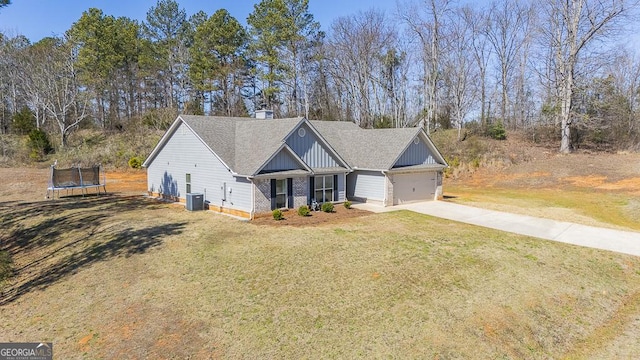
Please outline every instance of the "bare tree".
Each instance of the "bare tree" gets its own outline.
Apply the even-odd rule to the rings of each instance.
[[[492,49],[485,31],[487,20],[486,14],[482,10],[478,11],[465,6],[462,10],[462,15],[465,22],[472,32],[472,40],[470,44],[473,50],[473,56],[478,70],[480,113],[480,121],[481,125],[485,126],[487,121],[488,116],[486,107],[487,103],[487,72],[492,53]]]
[[[68,136],[87,115],[88,105],[88,100],[80,86],[75,65],[76,59],[74,48],[67,42],[59,38],[45,38],[35,45],[31,54],[34,60],[31,64],[30,77],[25,79],[29,84],[33,99],[37,99],[47,116],[55,121],[59,131],[61,148],[66,146]]]
[[[451,10],[451,0],[423,0],[423,4],[409,4],[404,6],[399,9],[402,18],[409,28],[419,39],[422,48],[424,77],[423,79],[425,111],[426,115],[426,130],[429,134],[432,120],[435,126],[437,122],[438,106],[438,83],[440,79],[442,65],[441,58],[444,26],[445,14]]]
[[[551,45],[554,55],[552,66],[554,66],[556,75],[555,84],[558,90],[560,109],[560,116],[561,138],[560,152],[567,153],[572,151],[571,128],[573,120],[572,103],[575,90],[576,71],[593,43],[612,37],[617,29],[616,27],[624,22],[632,7],[636,7],[639,1],[633,0],[569,0],[565,1],[545,0],[542,7],[545,18],[541,23],[540,31],[544,40]]]
[[[384,14],[376,11],[371,10],[354,16],[337,18],[331,26],[331,33],[328,43],[328,59],[330,72],[337,90],[341,95],[341,101],[344,108],[343,118],[352,119],[362,127],[372,127],[376,116],[383,114],[386,94],[386,90],[381,86],[384,82],[381,78],[383,74],[383,60],[388,51],[394,48],[396,37],[394,29],[389,27]]]
[[[520,1],[504,1],[500,3],[493,3],[489,11],[486,35],[493,48],[495,54],[497,58],[498,74],[498,82],[500,85],[501,93],[500,116],[502,121],[508,123],[509,100],[509,94],[512,77],[516,68],[517,61],[522,47],[524,43],[524,39],[528,31],[530,14],[530,8],[526,6]]]
[[[449,102],[454,123],[458,131],[458,141],[461,141],[461,132],[462,126],[468,113],[475,101],[477,92],[474,86],[478,81],[478,73],[474,59],[473,39],[474,33],[472,27],[469,26],[469,22],[465,21],[465,11],[459,10],[452,16],[446,50],[444,53],[444,77],[450,96]]]
[[[609,64],[609,71],[613,76],[615,83],[614,85],[627,101],[628,105],[628,113],[626,119],[619,119],[625,122],[628,135],[631,135],[639,130],[638,108],[640,105],[640,58],[626,50],[618,57],[614,61]]]

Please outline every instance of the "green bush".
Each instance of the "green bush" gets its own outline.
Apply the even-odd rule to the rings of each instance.
[[[351,209],[352,204],[351,201],[347,200],[343,203],[343,204],[346,209]]]
[[[17,134],[24,135],[28,134],[33,131],[36,127],[36,120],[35,116],[31,110],[27,107],[23,107],[20,111],[14,114],[13,118],[12,127],[12,131]]]
[[[142,165],[143,162],[141,158],[137,156],[134,156],[130,158],[128,162],[129,167],[133,168],[134,169],[139,169],[143,166]]]
[[[53,148],[49,139],[47,133],[40,129],[33,129],[28,135],[28,146],[31,151],[30,156],[33,160],[43,160],[44,156],[52,152]]]
[[[282,210],[278,209],[274,209],[272,213],[274,219],[279,221],[284,219],[284,216]]]
[[[308,206],[306,205],[304,205],[299,207],[297,212],[299,216],[309,216],[310,214],[310,210]]]
[[[494,139],[497,140],[505,140],[506,138],[506,131],[501,121],[497,121],[499,122],[495,123],[489,127],[488,132],[489,136]]]
[[[334,211],[334,207],[333,203],[329,202],[326,202],[322,204],[321,209],[324,212],[330,213]]]

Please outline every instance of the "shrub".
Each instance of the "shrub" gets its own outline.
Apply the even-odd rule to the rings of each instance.
[[[506,131],[501,121],[498,121],[498,122],[490,126],[488,130],[489,134],[490,137],[496,140],[505,140],[506,138]]]
[[[346,200],[343,204],[346,209],[351,209],[352,203],[348,200]]]
[[[274,219],[279,221],[284,219],[284,216],[282,210],[278,209],[274,209],[272,213]]]
[[[329,202],[326,202],[322,204],[321,209],[324,212],[330,213],[334,211],[334,207],[333,203]]]
[[[33,131],[36,127],[36,121],[35,116],[31,110],[27,107],[23,107],[20,111],[14,114],[13,118],[12,127],[12,131],[17,134],[24,135],[28,134]]]
[[[129,159],[128,164],[131,168],[136,169],[140,169],[142,165],[143,162],[141,158],[137,156],[134,156]]]
[[[28,145],[31,151],[30,157],[35,160],[43,160],[44,156],[52,152],[53,148],[49,139],[47,133],[40,129],[33,129],[28,135]]]
[[[308,206],[306,205],[304,205],[299,207],[297,212],[299,216],[309,216],[310,214],[310,210]]]

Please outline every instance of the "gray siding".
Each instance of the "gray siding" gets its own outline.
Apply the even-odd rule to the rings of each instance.
[[[429,149],[425,143],[421,138],[417,145],[413,141],[411,144],[405,151],[401,156],[393,167],[399,167],[416,165],[437,164],[437,162]]]
[[[185,125],[181,124],[171,136],[147,169],[148,187],[149,191],[182,198],[186,198],[186,173],[191,174],[191,192],[205,194],[205,201],[217,206],[251,212],[251,183],[246,179],[233,177],[230,172],[218,159]],[[224,199],[222,194],[224,185],[226,188]]]
[[[347,175],[347,195],[350,199],[366,201],[370,200],[379,201],[384,201],[385,183],[385,177],[381,172],[367,171],[355,171]]]
[[[304,167],[300,165],[298,161],[296,161],[290,153],[284,150],[282,150],[259,172],[262,173],[274,171],[292,170],[299,169],[304,169]]]
[[[324,146],[319,143],[317,138],[306,124],[299,127],[305,129],[305,136],[300,138],[297,128],[289,137],[286,142],[297,155],[311,168],[318,168],[335,167],[340,166],[336,160]]]

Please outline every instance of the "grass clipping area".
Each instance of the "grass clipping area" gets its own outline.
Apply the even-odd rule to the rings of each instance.
[[[1,317],[0,330],[4,341],[53,341],[57,358],[413,358],[605,358],[636,357],[640,352],[640,305],[640,258],[560,244],[437,219],[405,211],[365,216],[338,224],[302,228],[258,226],[205,212],[186,212],[181,208],[133,198],[102,198],[31,204],[1,204],[0,213],[3,224],[8,224],[0,236],[4,248],[12,257],[16,274],[2,289]]]

